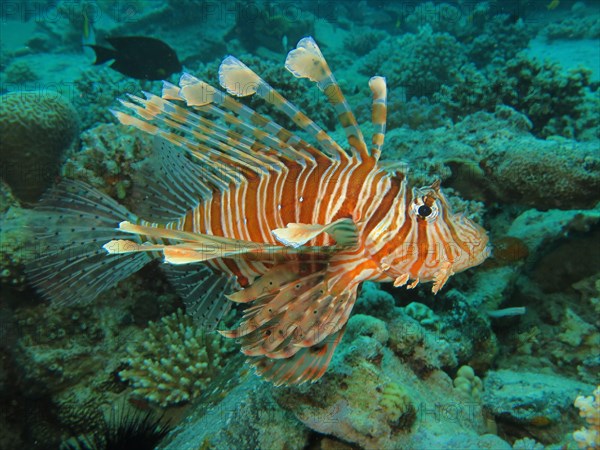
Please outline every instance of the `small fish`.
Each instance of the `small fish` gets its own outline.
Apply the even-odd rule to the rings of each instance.
[[[155,80],[166,79],[169,75],[182,71],[182,66],[174,50],[164,42],[155,38],[134,36],[106,37],[107,42],[114,48],[108,48],[96,45],[87,45],[94,50],[96,57],[95,66],[111,60],[115,60],[109,67],[127,76],[138,79]]]
[[[546,6],[548,11],[553,10],[557,8],[560,4],[560,1],[558,0],[553,0]]]
[[[157,258],[186,304],[186,312],[193,315],[200,325],[214,327],[232,302],[248,305],[242,322],[236,329],[219,331],[227,338],[239,339],[242,351],[260,374],[277,385],[313,382],[323,375],[342,336],[363,281],[388,282],[411,289],[423,282],[433,282],[432,291],[436,294],[453,274],[482,263],[489,256],[488,240],[485,230],[461,214],[453,214],[438,180],[425,187],[410,185],[404,165],[382,165],[379,160],[385,136],[387,109],[386,79],[377,75],[368,82],[373,95],[372,120],[374,131],[370,146],[366,143],[358,123],[314,39],[303,37],[287,57],[285,66],[296,78],[309,78],[327,95],[347,137],[345,148],[253,71],[233,56],[225,57],[219,69],[219,80],[226,93],[184,72],[178,86],[164,82],[161,96],[144,92],[145,98],[129,95],[113,113],[121,123],[154,135],[157,156],[143,174],[144,182],[134,194],[134,201],[149,208],[135,215],[110,198],[81,182],[62,182],[44,198],[31,222],[43,255],[26,268],[31,282],[55,302],[73,302],[91,299]],[[311,138],[312,144],[233,98],[256,95],[289,118]]]
[[[94,53],[90,47],[96,44],[95,32],[94,31],[93,16],[88,13],[88,7],[95,7],[95,2],[93,3],[89,3],[84,6],[82,11],[83,19],[82,42],[83,50],[85,55],[90,59],[94,57]]]

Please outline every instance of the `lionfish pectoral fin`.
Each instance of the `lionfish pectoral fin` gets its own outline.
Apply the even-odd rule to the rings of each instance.
[[[441,266],[439,271],[435,273],[434,278],[434,283],[432,289],[432,294],[437,294],[442,288],[448,280],[454,273],[452,269],[452,264],[448,261]]]
[[[281,286],[298,278],[298,273],[284,265],[274,267],[261,277],[246,288],[227,296],[228,299],[237,303],[247,303],[254,300],[277,291]]]
[[[415,278],[411,283],[407,285],[407,289],[414,289],[419,283],[420,282],[419,278]]]
[[[130,213],[113,199],[82,182],[65,180],[45,194],[35,208],[26,212],[15,225],[32,233],[35,246],[36,257],[27,262],[25,269],[29,282],[48,298],[57,303],[71,304],[77,302],[91,301],[102,292],[139,270],[146,264],[152,261],[152,257],[144,252],[132,252],[126,255],[115,255],[108,258],[101,245],[109,239],[121,240],[129,236],[115,229],[115,225],[124,219],[136,220],[135,216]],[[141,242],[130,241],[133,247],[137,247]],[[4,226],[12,226],[9,222]]]
[[[335,239],[338,246],[346,247],[347,246],[355,246],[358,242],[358,230],[352,219],[343,218],[326,225],[294,223],[288,223],[286,228],[282,228],[271,230],[276,239],[285,245],[296,248],[305,244],[314,238],[325,232]]]
[[[406,273],[399,276],[394,280],[393,285],[395,287],[399,287],[403,286],[408,282],[410,275],[409,273]]]
[[[250,363],[255,366],[257,373],[277,386],[285,384],[298,384],[317,381],[324,374],[328,367],[335,350],[342,338],[345,330],[345,325],[340,330],[328,337],[317,346],[303,348],[289,358],[276,359],[272,359],[262,356],[254,357],[249,359]]]
[[[247,254],[260,254],[265,253],[274,254],[282,249],[282,247],[248,241],[163,228],[159,228],[133,224],[124,220],[119,225],[119,231],[139,235],[142,239],[148,237],[159,240],[173,240],[181,242],[176,244],[162,244],[156,245],[138,244],[132,241],[122,240],[112,240],[102,247],[109,253],[126,253],[150,251],[162,251],[165,257],[165,262],[172,264],[185,264],[196,263],[215,259]]]

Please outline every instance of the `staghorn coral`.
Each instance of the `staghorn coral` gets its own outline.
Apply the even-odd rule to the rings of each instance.
[[[66,151],[73,143],[78,133],[79,123],[77,112],[67,100],[55,93],[39,92],[11,92],[0,97],[0,140],[2,144],[2,151],[0,155],[1,175],[19,199],[31,202],[37,200],[58,174],[60,164]]]
[[[121,379],[130,382],[134,389],[134,394],[165,407],[189,401],[199,396],[226,362],[226,356],[233,350],[216,334],[207,335],[204,330],[194,326],[190,317],[179,310],[173,314],[163,318],[157,322],[150,322],[144,333],[143,339],[127,348],[129,356],[127,360],[129,368],[119,372]]]
[[[573,433],[573,437],[580,448],[588,450],[596,449],[600,448],[600,385],[592,393],[593,396],[578,396],[573,405],[580,410],[579,415],[586,420],[588,427],[583,427],[579,430]]]

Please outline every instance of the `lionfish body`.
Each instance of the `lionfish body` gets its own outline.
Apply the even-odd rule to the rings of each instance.
[[[362,281],[389,281],[412,288],[420,282],[433,281],[433,293],[438,291],[452,274],[481,263],[488,256],[486,232],[466,218],[452,214],[437,181],[425,188],[409,187],[404,171],[385,169],[378,161],[385,135],[386,109],[386,80],[375,76],[368,82],[373,93],[372,119],[375,130],[369,150],[352,112],[313,38],[304,38],[287,56],[286,67],[297,77],[311,79],[326,94],[344,128],[350,149],[344,150],[317,125],[241,62],[229,55],[219,69],[220,83],[232,96],[259,95],[318,142],[316,147],[271,120],[187,73],[182,76],[179,88],[166,82],[161,97],[146,93],[146,98],[133,97],[121,103],[136,114],[114,111],[120,122],[153,134],[161,162],[139,199],[150,205],[146,220],[141,220],[98,192],[91,196],[84,185],[74,183],[48,196],[40,210],[65,209],[65,198],[71,199],[68,208],[80,212],[79,220],[92,218],[100,235],[94,239],[111,255],[100,255],[97,248],[68,259],[55,253],[36,263],[30,270],[33,281],[51,297],[70,301],[73,297],[58,288],[53,272],[60,270],[82,294],[93,295],[140,268],[157,255],[165,259],[168,275],[202,323],[215,325],[230,301],[249,304],[239,328],[220,332],[226,337],[239,339],[244,352],[260,374],[277,384],[293,384],[321,378],[342,336]],[[68,251],[89,240],[80,226],[72,231]],[[64,240],[71,216],[67,215],[56,234]]]

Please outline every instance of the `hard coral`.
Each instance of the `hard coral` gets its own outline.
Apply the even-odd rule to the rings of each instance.
[[[170,316],[164,317],[158,322],[151,322],[145,331],[142,341],[128,347],[129,357],[126,361],[131,368],[118,372],[122,380],[130,382],[136,395],[165,407],[189,401],[198,397],[226,362],[225,356],[232,351],[217,334],[206,335],[204,330],[194,326],[190,317],[179,310]]]
[[[2,145],[0,156],[0,163],[4,180],[9,184],[14,194],[22,200],[31,202],[37,200],[58,174],[60,163],[65,153],[73,143],[78,133],[79,123],[77,112],[68,101],[55,93],[35,92],[11,92],[0,97],[0,141]]]
[[[453,75],[466,61],[465,49],[454,37],[446,33],[434,33],[429,25],[424,25],[417,34],[408,33],[399,38],[392,39],[385,42],[367,56],[363,67],[364,73],[370,76],[374,73],[379,73],[387,78],[389,86],[395,87],[404,86],[407,90],[407,98],[424,96],[429,97],[439,89],[442,84],[453,84]]]
[[[579,448],[588,450],[600,448],[600,385],[592,392],[593,396],[583,397],[585,396],[578,396],[573,404],[580,410],[580,416],[585,418],[589,428],[583,427],[579,430],[573,433],[573,437],[578,444]]]
[[[81,137],[82,145],[81,151],[71,154],[62,169],[62,176],[72,179],[81,180],[122,201],[126,199],[127,195],[133,184],[133,174],[137,171],[140,162],[149,156],[152,148],[151,141],[148,137],[117,125],[109,124],[101,124],[83,133]]]
[[[493,111],[500,104],[510,106],[525,114],[532,121],[532,133],[544,137],[558,135],[573,139],[584,140],[596,138],[600,135],[600,122],[596,113],[600,100],[597,89],[592,91],[591,73],[588,69],[578,68],[565,73],[559,65],[548,61],[540,62],[522,55],[518,55],[499,67],[487,72],[480,72],[472,65],[466,65],[454,70],[453,75],[457,82],[447,83],[434,98],[444,105],[450,117],[456,120],[481,110]]]

